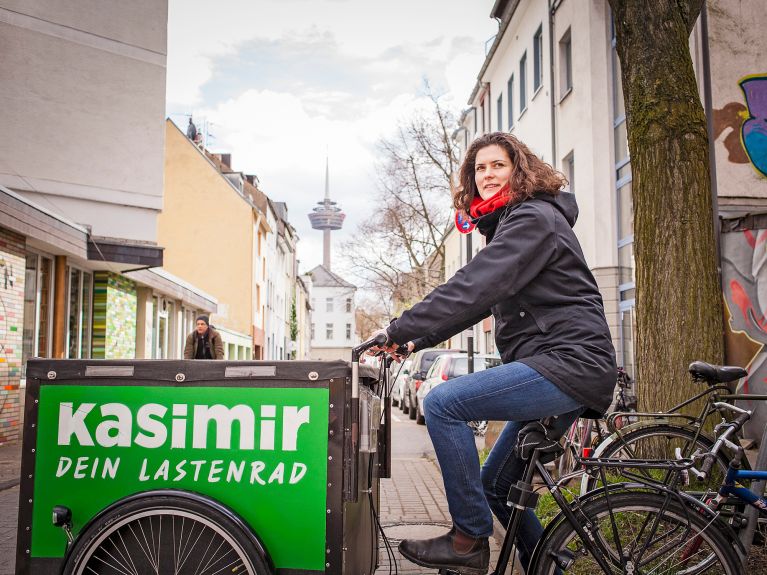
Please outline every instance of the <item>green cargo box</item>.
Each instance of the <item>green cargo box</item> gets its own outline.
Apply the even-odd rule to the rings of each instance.
[[[318,573],[372,575],[378,560],[374,514],[378,507],[379,478],[389,476],[389,408],[379,400],[386,383],[377,380],[378,372],[360,365],[359,427],[352,422],[352,366],[345,362],[260,362],[119,360],[36,360],[28,362],[16,569],[17,575],[41,575],[65,573],[214,573],[268,573],[291,575]],[[247,540],[246,549],[260,556],[251,563],[208,565],[214,549],[232,533]],[[153,501],[180,501],[180,510],[169,518],[143,511],[139,519],[118,528],[127,511]],[[97,540],[106,537],[98,554],[74,569],[88,542]],[[54,510],[71,514],[70,529],[53,523]],[[144,551],[149,568],[128,556],[131,545]],[[203,509],[201,516],[215,519],[187,523],[187,509]]]

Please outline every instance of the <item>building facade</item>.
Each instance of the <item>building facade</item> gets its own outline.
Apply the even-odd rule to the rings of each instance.
[[[499,30],[490,47],[455,138],[463,153],[476,136],[493,131],[508,131],[524,142],[540,157],[564,173],[579,203],[579,218],[574,228],[599,287],[620,364],[633,374],[634,356],[635,294],[633,240],[632,175],[627,139],[627,124],[612,17],[607,1],[497,0],[490,15],[499,21]],[[767,47],[761,31],[767,17],[757,1],[711,0],[690,37],[690,48],[703,104],[710,121],[718,204],[722,216],[764,208],[767,195],[764,175],[756,168],[741,144],[741,127],[748,115],[743,82],[759,75],[758,56]],[[465,254],[465,237],[461,249],[447,248],[454,263],[445,266],[448,278],[455,270],[461,253]],[[475,340],[486,340],[485,326],[476,326]],[[749,41],[732,43],[733,36]]]
[[[5,350],[7,381],[0,399],[0,442],[18,435],[20,388],[24,387],[24,363],[29,357],[82,358],[132,358],[144,346],[159,354],[154,343],[168,325],[159,319],[168,312],[146,303],[162,300],[193,313],[215,311],[217,302],[190,284],[161,271],[164,250],[157,242],[157,215],[162,207],[165,80],[167,29],[167,3],[144,0],[128,4],[110,0],[93,5],[82,1],[21,3],[10,0],[0,2],[0,84],[2,139],[0,143],[0,239],[0,264],[5,263],[2,290],[4,331],[0,326],[0,348]],[[23,293],[23,305],[17,308],[18,293]]]
[[[349,360],[352,348],[358,343],[356,332],[355,309],[355,301],[356,287],[328,269],[323,265],[319,265],[306,274],[311,278],[311,305],[312,309],[311,326],[311,360],[333,360],[338,359]]]
[[[217,311],[210,321],[221,334],[227,359],[253,359],[253,337],[254,299],[253,288],[254,268],[259,262],[259,255],[253,251],[258,244],[253,235],[257,228],[255,202],[244,187],[242,175],[232,172],[221,173],[223,163],[210,157],[190,140],[170,120],[166,120],[165,173],[165,187],[164,208],[158,219],[158,237],[166,249],[164,268],[169,272],[188,279],[206,292],[214,294],[217,300]]]

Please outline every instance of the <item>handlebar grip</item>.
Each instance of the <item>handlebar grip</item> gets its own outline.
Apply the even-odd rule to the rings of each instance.
[[[382,346],[386,344],[388,340],[386,333],[379,333],[374,337],[362,343],[358,347],[353,348],[352,353],[352,360],[357,361],[362,354],[367,350],[372,347],[377,346]]]
[[[407,344],[399,345],[395,352],[398,355],[405,356],[409,354],[410,352]]]
[[[751,418],[751,413],[741,413],[732,423],[736,431],[740,430],[745,423]]]
[[[701,475],[702,474],[706,477],[708,477],[712,469],[715,462],[716,458],[713,453],[709,453],[704,456],[704,461],[700,471]]]

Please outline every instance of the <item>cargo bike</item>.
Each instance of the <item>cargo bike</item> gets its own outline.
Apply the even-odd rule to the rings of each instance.
[[[371,575],[378,565],[376,529],[380,478],[390,476],[390,409],[387,370],[359,364],[365,350],[377,342],[371,340],[354,349],[351,362],[272,361],[32,360],[28,362],[16,564],[16,575],[76,574],[123,575],[249,574],[256,575],[344,574]]]

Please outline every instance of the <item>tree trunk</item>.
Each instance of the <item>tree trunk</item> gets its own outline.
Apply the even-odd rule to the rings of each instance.
[[[715,247],[706,122],[698,91],[689,50],[689,35],[700,12],[701,0],[608,0],[613,10],[627,114],[628,139],[633,177],[634,234],[637,313],[636,351],[638,391],[640,410],[664,410],[702,390],[691,383],[687,368],[693,359],[721,363],[723,356],[722,294],[718,276]]]

